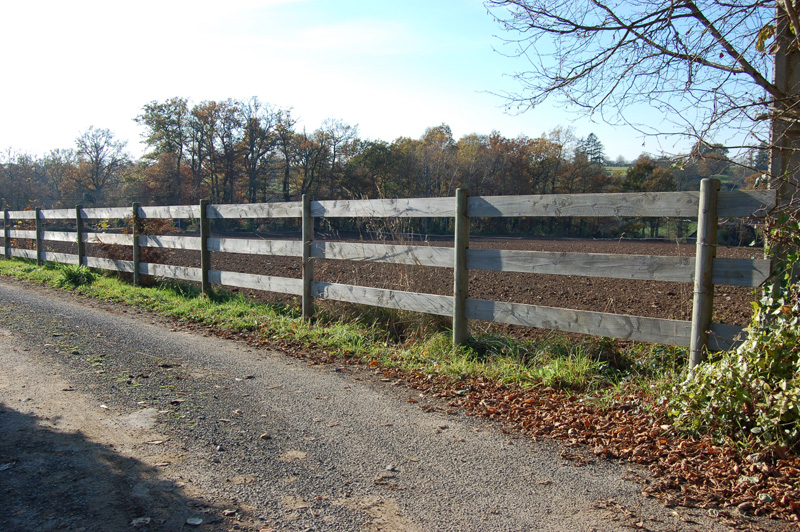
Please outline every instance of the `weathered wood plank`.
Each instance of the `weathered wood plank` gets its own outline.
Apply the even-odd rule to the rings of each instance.
[[[771,209],[775,207],[777,200],[777,190],[738,190],[736,191],[724,191],[718,193],[717,215],[720,217],[764,217]]]
[[[159,235],[157,236],[151,235],[138,236],[138,242],[140,246],[149,247],[194,250],[200,250],[201,246],[201,240],[199,237],[177,236]]]
[[[75,239],[77,246],[78,264],[82,265],[85,263],[86,251],[86,247],[82,237],[84,232],[84,222],[80,215],[81,206],[77,205],[74,210],[76,230],[75,233]]]
[[[685,282],[690,282],[693,275],[693,258],[685,257],[666,257],[660,256],[554,252],[485,249],[470,249],[467,253],[467,263],[469,269],[545,274],[550,275],[566,275]]]
[[[385,199],[361,200],[337,200],[317,201],[311,202],[311,212],[313,217],[449,217],[453,217],[455,213],[455,207],[454,198],[439,198]]]
[[[8,214],[8,210],[4,209],[3,214],[3,256],[6,260],[11,257],[10,250],[11,244],[10,240],[9,233],[11,227],[11,223]]]
[[[691,323],[686,321],[652,318],[578,310],[474,299],[467,299],[467,318],[498,322],[568,332],[671,345],[689,347]]]
[[[282,240],[264,240],[233,238],[215,238],[213,237],[208,240],[208,245],[209,251],[231,253],[286,256],[299,257],[302,255],[302,244],[300,241]]]
[[[118,207],[116,208],[87,208],[81,209],[81,217],[85,219],[125,219],[131,215],[131,210],[127,207]]]
[[[9,238],[34,239],[36,239],[36,230],[21,230],[9,229],[8,234]]]
[[[141,246],[139,246],[138,239],[143,229],[143,224],[139,215],[140,202],[133,202],[131,206],[131,217],[130,221],[131,233],[131,245],[133,269],[132,281],[134,286],[141,286],[141,274],[140,270],[141,258]]]
[[[83,242],[90,244],[126,245],[133,245],[133,235],[116,233],[105,233],[87,232],[82,234]]]
[[[709,350],[714,351],[728,350],[734,348],[742,342],[746,337],[746,328],[736,325],[711,323],[710,330],[708,341],[709,341]]]
[[[44,252],[44,260],[52,262],[67,264],[79,264],[79,259],[78,255],[74,254],[59,253],[51,252]]]
[[[713,266],[712,279],[713,284],[718,285],[724,285],[745,286],[754,287],[759,286],[768,279],[771,273],[772,265],[771,261],[767,259],[745,259],[723,258],[715,258]]]
[[[14,257],[18,257],[32,259],[36,259],[37,255],[36,250],[32,250],[19,248],[15,248],[11,247],[13,248],[9,248],[9,255]]]
[[[260,275],[214,270],[209,270],[209,282],[213,284],[260,290],[302,296],[302,280],[298,279]]]
[[[28,211],[8,211],[8,215],[9,219],[16,220],[35,220],[36,216],[36,212],[32,210]]]
[[[247,218],[300,218],[302,215],[302,206],[301,202],[278,202],[274,203],[234,204],[229,205],[217,204],[208,205],[207,212],[208,218],[230,218],[234,219]]]
[[[562,194],[517,196],[486,196],[469,198],[469,217],[509,217],[520,216],[567,217],[696,217],[700,192],[648,192],[640,193]],[[731,217],[762,216],[775,205],[775,191],[729,191],[720,193],[719,217]]]
[[[178,266],[162,264],[140,262],[139,267],[140,273],[158,277],[200,282],[202,279],[202,272],[200,268]]]
[[[693,292],[691,339],[689,354],[689,368],[692,369],[705,359],[708,348],[708,333],[712,322],[714,285],[712,281],[713,265],[716,254],[718,226],[717,208],[718,196],[721,186],[720,180],[711,178],[703,178],[701,182],[697,229],[695,273]]]
[[[116,271],[131,273],[133,272],[133,262],[124,260],[114,260],[98,257],[88,256],[85,258],[87,267]]]
[[[77,238],[77,232],[48,231],[43,231],[43,239],[49,241],[76,242]]]
[[[41,215],[44,219],[48,220],[65,219],[74,219],[75,215],[75,211],[72,209],[41,209]]]
[[[200,231],[199,246],[201,257],[201,285],[202,293],[209,296],[213,294],[208,274],[211,268],[211,259],[210,252],[208,248],[208,241],[210,237],[210,222],[208,216],[208,210],[209,200],[205,199],[200,199]]]
[[[405,310],[445,316],[451,316],[453,309],[453,296],[433,295],[349,285],[315,281],[312,285],[312,296],[316,298],[335,300],[401,310]]]
[[[469,245],[470,220],[467,216],[469,192],[464,187],[456,190],[456,209],[454,239],[454,267],[452,334],[453,345],[463,345],[468,338],[469,334],[468,324],[466,316],[466,300],[468,295],[469,279],[469,272],[467,266],[467,253]]]
[[[44,248],[43,233],[43,221],[41,217],[41,210],[38,206],[35,210],[36,214],[36,235],[37,265],[42,267],[43,263]]]
[[[518,196],[494,196],[472,197],[469,201],[469,217],[508,217],[527,216],[550,217],[630,217],[693,217],[697,216],[698,192],[651,192],[646,193],[559,194]]]
[[[170,219],[187,218],[192,219],[200,217],[200,207],[197,205],[183,205],[179,206],[147,206],[138,208],[138,215],[141,218],[156,219]]]
[[[311,214],[311,198],[310,194],[302,194],[302,253],[301,257],[302,279],[302,286],[301,305],[302,317],[304,321],[310,321],[314,313],[314,308],[313,297],[311,293],[311,287],[314,277],[314,262],[311,256],[311,246],[314,240],[315,233],[314,228],[314,220]]]
[[[469,269],[557,275],[572,275],[577,276],[690,283],[694,280],[695,261],[694,257],[671,257],[663,256],[552,252],[483,249],[470,249],[467,253],[467,263]],[[761,259],[716,259],[714,266],[714,283],[723,285],[758,286],[770,275],[770,261]]]
[[[326,259],[346,260],[442,267],[452,268],[454,263],[453,248],[447,247],[375,244],[362,243],[328,242],[317,241],[312,244],[312,257]]]

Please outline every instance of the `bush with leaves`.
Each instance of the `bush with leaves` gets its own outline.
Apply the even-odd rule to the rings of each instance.
[[[754,315],[746,339],[737,349],[726,352],[697,368],[684,383],[675,388],[671,401],[671,413],[677,428],[693,432],[711,432],[721,439],[730,439],[741,445],[781,456],[787,452],[800,450],[800,345],[797,340],[800,323],[800,290],[797,279],[797,269],[800,265],[800,216],[795,208],[782,213],[768,222],[767,253],[774,258],[774,273],[763,289],[761,300],[754,303]]]
[[[85,266],[73,265],[67,265],[60,268],[61,272],[61,275],[57,282],[59,287],[77,287],[91,284],[96,280],[97,274],[93,271]]]

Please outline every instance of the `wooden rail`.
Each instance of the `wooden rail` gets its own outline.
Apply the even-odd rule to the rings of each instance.
[[[468,338],[467,319],[472,319],[672,345],[691,347],[692,363],[698,362],[706,351],[731,347],[742,327],[710,323],[714,285],[758,286],[771,275],[770,260],[715,258],[716,221],[721,217],[763,217],[776,203],[775,191],[743,191],[719,192],[718,180],[704,180],[701,192],[679,192],[469,197],[467,190],[459,190],[455,198],[311,201],[231,205],[213,205],[204,200],[197,206],[138,206],[132,208],[48,209],[33,211],[4,211],[4,256],[29,258],[132,273],[136,283],[142,274],[201,283],[205,292],[213,285],[255,289],[301,296],[305,319],[313,315],[313,299],[328,299],[453,317],[453,341],[460,344]],[[469,249],[469,224],[472,217],[693,217],[699,219],[697,253],[692,257]],[[690,283],[696,285],[692,321],[653,318],[468,298],[468,270],[481,270]],[[451,217],[455,223],[454,247],[314,241],[314,217]],[[453,268],[453,296],[445,296],[314,281],[314,259],[329,259]],[[296,218],[302,220],[303,234],[301,241],[211,237],[209,219],[249,219]],[[303,277],[298,279],[212,270],[210,252],[301,257]],[[201,237],[139,234],[141,219],[193,218],[201,221]],[[201,252],[201,268],[140,262],[140,249],[149,247],[191,250]],[[86,219],[133,219],[133,234],[83,231]],[[133,248],[133,262],[86,256],[85,244],[128,246]],[[77,242],[78,255],[44,252],[43,241]],[[47,231],[42,226],[48,220],[75,220],[76,231]],[[36,241],[35,250],[10,245],[16,240]]]

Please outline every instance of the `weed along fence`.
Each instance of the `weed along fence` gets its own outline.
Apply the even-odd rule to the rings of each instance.
[[[205,200],[194,206],[139,206],[120,208],[85,208],[4,212],[4,255],[132,273],[136,284],[142,274],[165,278],[199,282],[206,293],[214,285],[261,290],[301,296],[304,318],[313,316],[313,299],[327,299],[453,317],[453,342],[462,344],[468,337],[467,320],[482,320],[561,331],[689,347],[695,362],[706,351],[729,347],[742,327],[711,323],[714,285],[758,286],[771,274],[769,260],[716,258],[716,237],[719,218],[762,217],[776,204],[774,191],[719,191],[718,180],[703,180],[701,192],[621,193],[559,195],[472,197],[463,188],[450,198],[310,201],[252,204],[210,204]],[[563,253],[469,248],[470,219],[484,217],[667,217],[697,218],[698,228],[695,258],[591,253]],[[541,274],[694,283],[692,321],[646,317],[469,298],[468,270],[487,270]],[[451,218],[454,222],[454,246],[448,247],[419,245],[315,241],[314,218]],[[417,265],[453,269],[453,295],[438,295],[317,281],[314,277],[314,258]],[[280,218],[302,219],[302,240],[271,240],[211,237],[210,220],[275,219]],[[302,278],[276,277],[212,269],[211,252],[302,257]],[[165,236],[141,234],[142,221],[150,219],[198,219],[201,236]],[[193,250],[199,252],[201,268],[142,262],[141,249],[147,247]],[[133,218],[133,234],[84,231],[84,221]],[[115,260],[86,254],[86,243],[131,246],[133,260]],[[55,253],[44,249],[46,241],[77,242],[77,254]],[[74,222],[76,231],[44,231],[45,221]],[[26,239],[29,246],[12,245]],[[19,229],[26,222],[35,229]]]

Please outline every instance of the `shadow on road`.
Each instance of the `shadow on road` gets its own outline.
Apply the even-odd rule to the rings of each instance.
[[[206,523],[215,519],[203,513],[204,504],[186,496],[180,486],[171,481],[162,479],[156,469],[137,460],[120,455],[111,447],[89,441],[80,432],[66,433],[44,426],[37,417],[17,412],[0,401],[0,522],[5,532],[65,530],[80,531],[181,530],[188,517],[202,517]]]

